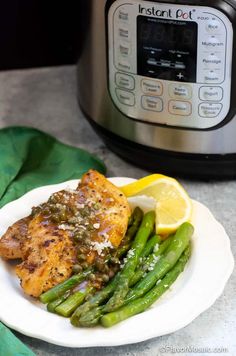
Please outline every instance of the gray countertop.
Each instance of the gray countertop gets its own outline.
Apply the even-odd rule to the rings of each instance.
[[[79,110],[76,99],[76,90],[75,67],[70,66],[66,67],[49,68],[18,71],[0,72],[0,127],[12,125],[26,125],[35,127],[50,133],[66,143],[81,147],[99,156],[106,164],[108,169],[107,176],[123,176],[139,178],[149,173],[124,161],[107,149],[102,141],[93,131]],[[188,326],[172,334],[136,344],[117,347],[99,348],[71,349],[57,346],[16,333],[19,338],[24,342],[38,355],[61,355],[68,356],[79,355],[83,356],[98,355],[126,355],[143,356],[172,355],[177,351],[183,355],[193,354],[185,347],[200,348],[207,348],[222,347],[228,349],[227,355],[236,355],[236,274],[235,270],[222,295],[211,308],[202,314]],[[209,207],[215,216],[224,226],[231,240],[233,253],[236,253],[236,180],[214,181],[199,181],[180,179],[188,191],[191,197],[200,201]],[[199,348],[198,354],[203,355]]]

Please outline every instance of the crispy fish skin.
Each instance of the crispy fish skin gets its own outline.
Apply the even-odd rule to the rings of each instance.
[[[31,218],[27,217],[18,221],[8,228],[6,232],[2,237],[0,240],[0,256],[4,258],[5,259],[23,259],[24,256],[23,251],[23,247],[27,234],[28,228],[28,224],[30,219]]]
[[[21,254],[18,255],[24,258],[22,263],[16,267],[16,274],[20,278],[22,287],[25,293],[33,297],[37,297],[54,286],[70,277],[72,273],[72,268],[76,260],[78,246],[75,246],[71,229],[62,228],[62,225],[68,225],[66,220],[63,224],[56,223],[51,221],[49,216],[45,216],[41,210],[30,218],[27,225],[27,232],[24,242],[21,246]],[[129,218],[131,212],[126,198],[122,192],[102,175],[96,171],[91,170],[82,177],[76,191],[62,191],[57,193],[59,198],[59,204],[66,204],[76,208],[78,212],[81,207],[89,207],[91,213],[88,217],[89,225],[93,227],[89,234],[89,242],[86,252],[86,262],[92,266],[97,255],[98,256],[105,259],[103,251],[104,246],[113,248],[117,248],[121,242],[126,232]],[[91,210],[91,206],[97,205],[96,210]]]

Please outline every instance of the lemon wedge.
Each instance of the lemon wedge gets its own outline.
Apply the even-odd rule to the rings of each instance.
[[[182,223],[191,220],[192,208],[192,203],[187,193],[179,182],[173,178],[158,174],[154,174],[122,187],[120,188],[127,197],[136,196],[146,196],[154,198],[156,201],[156,233],[164,235],[169,234],[176,231]]]
[[[154,174],[147,176],[140,179],[134,182],[121,187],[120,188],[127,197],[133,196],[139,194],[137,195],[142,195],[141,191],[159,179],[165,177],[164,175],[158,174]]]

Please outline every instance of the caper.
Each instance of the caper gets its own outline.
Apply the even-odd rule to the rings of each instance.
[[[82,232],[83,239],[84,238],[85,239],[89,237],[89,232],[85,230]]]
[[[97,277],[96,280],[98,283],[102,283],[103,281],[102,277]]]
[[[89,238],[85,238],[84,240],[84,244],[89,245],[90,245],[90,239]]]
[[[85,254],[86,252],[86,248],[82,246],[81,245],[78,249],[78,253]]]
[[[61,221],[60,218],[61,217],[57,214],[54,214],[54,216],[53,214],[51,218],[53,222],[58,223]]]
[[[88,263],[87,262],[83,262],[82,265],[83,269],[87,269],[88,267]]]
[[[72,267],[73,273],[77,274],[75,273],[78,273],[82,271],[82,267],[80,265],[76,264]]]
[[[67,215],[65,211],[62,211],[60,214],[60,219],[64,221],[66,221],[67,217]]]
[[[103,282],[108,282],[110,278],[109,279],[109,275],[105,274],[103,274],[102,277]]]
[[[119,264],[119,259],[116,257],[111,257],[110,259],[110,263],[113,264]]]
[[[88,216],[89,214],[89,209],[86,207],[80,211],[81,216],[84,217]]]
[[[87,230],[90,231],[94,231],[94,228],[92,224],[90,224],[87,226]]]
[[[32,215],[34,216],[39,213],[41,209],[38,207],[33,207],[32,210]]]
[[[68,219],[68,223],[72,224],[76,224],[77,222],[77,218],[73,217],[72,217]]]
[[[76,234],[75,233],[73,237],[75,240],[76,241],[78,242],[84,239],[82,238],[81,234],[77,233]]]
[[[73,213],[71,214],[76,214],[77,212],[77,208],[73,206],[68,209]]]
[[[51,212],[49,208],[45,208],[43,211],[44,215],[49,215]]]
[[[94,281],[96,278],[95,274],[91,273],[93,274],[90,274],[88,278],[90,279],[88,280]]]
[[[52,213],[58,213],[61,211],[55,206],[51,206],[51,208],[50,209]]]
[[[87,215],[85,213],[84,210],[81,210],[80,213],[81,216],[84,217]]]
[[[104,269],[104,265],[103,261],[102,261],[98,259],[97,259],[95,263],[95,266],[97,270],[102,272]]]
[[[57,199],[56,195],[53,195],[49,198],[48,202],[53,204],[57,203]]]
[[[115,275],[114,271],[110,270],[108,274],[109,276],[109,278],[111,278]]]
[[[86,259],[86,255],[82,253],[78,254],[78,260],[83,261],[87,260]]]

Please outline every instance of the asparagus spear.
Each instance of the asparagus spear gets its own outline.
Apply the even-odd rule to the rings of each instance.
[[[117,285],[119,278],[119,272],[109,283],[106,287],[99,291],[87,301],[76,309],[71,318],[71,324],[75,326],[79,326],[80,324],[80,318],[82,314],[87,314],[91,309],[93,310],[105,301],[111,296],[115,289]]]
[[[193,226],[187,222],[181,225],[177,231],[166,252],[155,265],[152,271],[148,272],[148,274],[131,290],[130,290],[125,299],[125,304],[143,295],[151,289],[159,279],[160,279],[173,267],[189,243],[194,230]]]
[[[132,224],[128,229],[124,238],[125,241],[131,241],[134,236],[136,233],[141,223],[143,218],[143,214],[142,210],[138,207],[136,207],[133,212],[132,214],[133,216],[133,220]]]
[[[168,272],[164,278],[145,295],[135,300],[115,311],[102,316],[101,320],[101,324],[105,327],[110,327],[132,316],[144,311],[152,305],[161,295],[165,293],[174,282],[184,269],[185,266],[191,254],[190,247],[187,248],[175,266]],[[98,314],[96,319],[99,319]]]
[[[162,242],[158,249],[159,250],[156,250],[150,255],[148,257],[140,267],[136,270],[134,275],[131,280],[129,284],[130,287],[134,286],[134,285],[142,279],[146,272],[147,271],[156,263],[158,258],[164,253],[170,244],[173,238],[173,236],[171,236]]]
[[[88,268],[88,269],[78,274],[74,275],[65,281],[57,285],[41,295],[39,299],[42,303],[46,304],[51,302],[57,299],[63,295],[69,290],[78,285],[83,281],[85,280],[87,276],[91,273],[93,269],[92,268]]]
[[[143,217],[143,213],[141,209],[137,207],[136,207],[133,212],[131,216],[132,216],[132,224],[129,226],[125,236],[121,244],[117,250],[115,255],[118,259],[119,258],[126,254],[127,252],[130,248],[132,241],[133,238],[136,234],[141,223]]]
[[[79,326],[84,327],[92,327],[96,326],[99,322],[99,321],[104,314],[104,310],[105,306],[104,305],[93,308],[86,313],[83,313],[80,317],[79,322]]]
[[[60,315],[67,317],[71,316],[71,315],[78,306],[82,304],[84,300],[87,295],[94,291],[94,290],[95,289],[90,286],[88,286],[88,287],[79,291],[77,291],[69,296],[67,299],[58,306],[55,308],[55,312]]]
[[[116,289],[113,295],[110,299],[106,305],[105,310],[107,312],[111,311],[118,308],[119,306],[123,304],[124,300],[129,288],[129,282],[133,275],[136,267],[138,266],[140,256],[148,238],[153,229],[155,221],[155,214],[152,210],[144,215],[143,219],[138,231],[132,244],[132,247],[128,254],[127,261],[120,273]]]
[[[161,242],[161,240],[160,236],[156,235],[155,235],[151,237],[147,242],[141,254],[140,255],[140,259],[144,258],[151,254],[151,253],[155,247],[155,246]]]
[[[70,291],[67,291],[64,295],[53,301],[47,304],[47,310],[52,313],[55,313],[55,308],[65,301],[69,296],[70,295]]]

